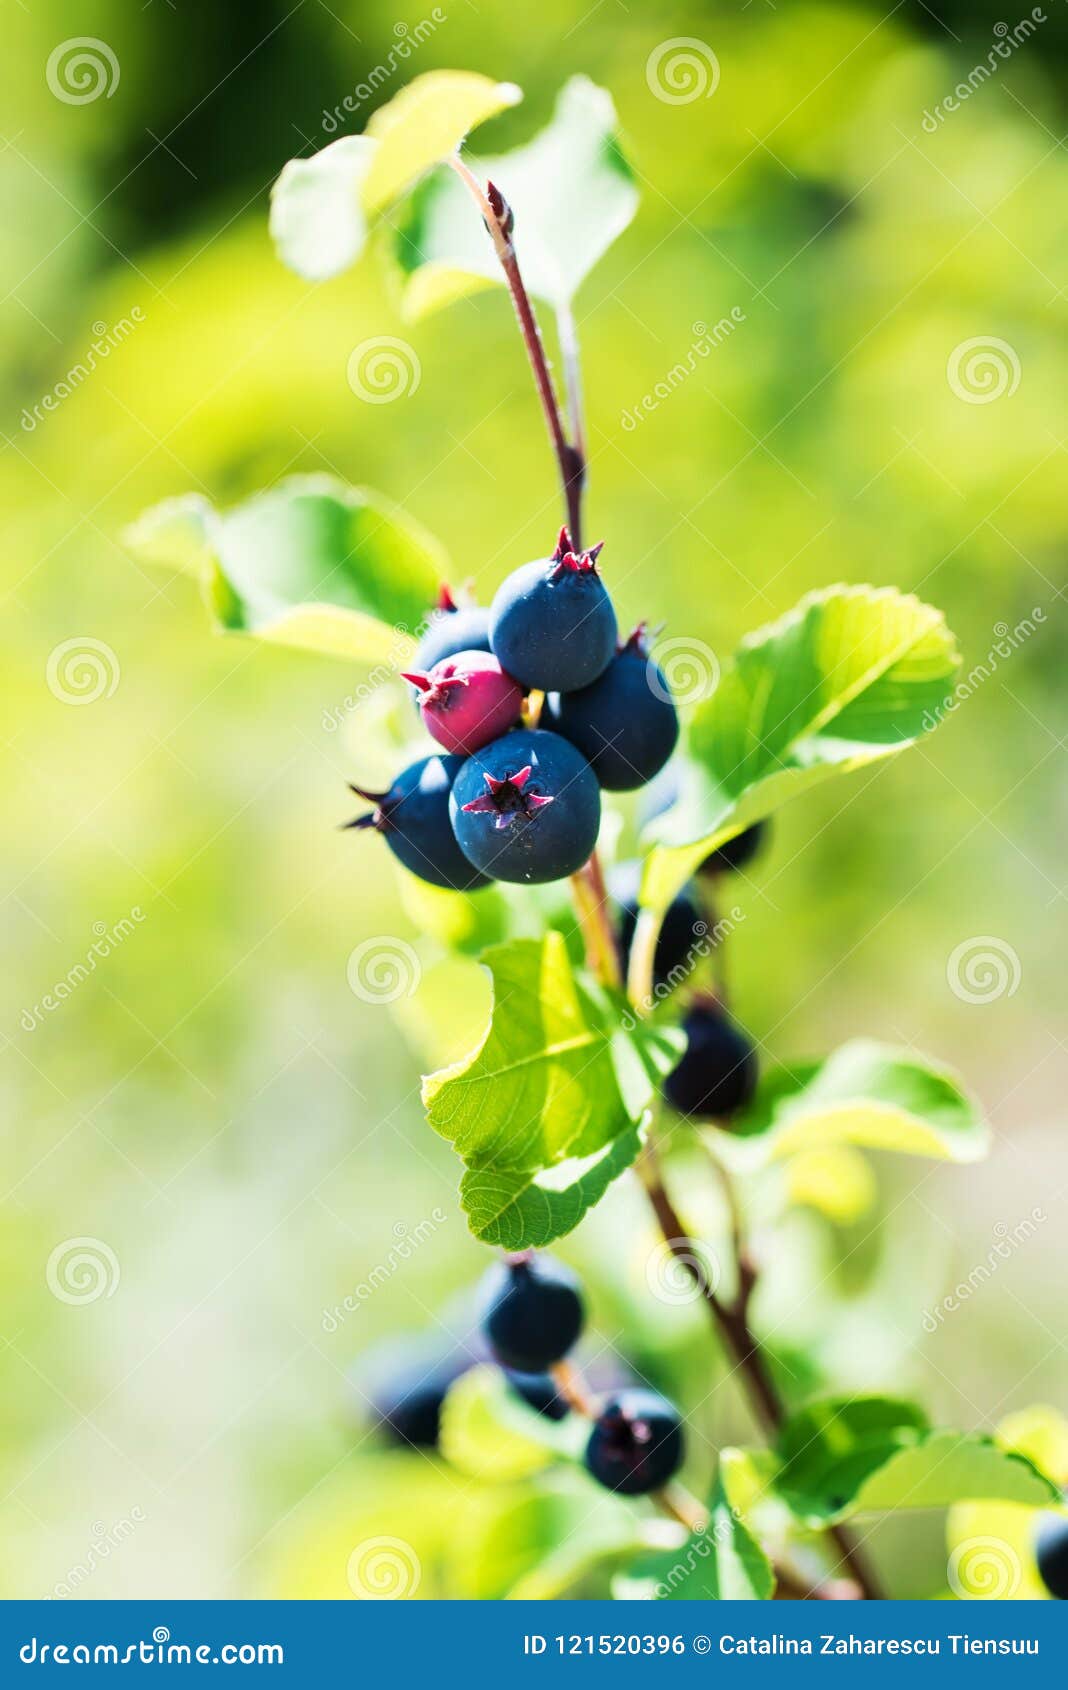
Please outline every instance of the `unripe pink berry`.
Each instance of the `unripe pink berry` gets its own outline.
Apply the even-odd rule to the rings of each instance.
[[[407,673],[404,677],[418,689],[418,701],[426,728],[433,738],[449,751],[468,755],[503,735],[519,721],[524,695],[520,684],[502,670],[496,658],[487,652],[467,651],[441,660],[428,672]]]

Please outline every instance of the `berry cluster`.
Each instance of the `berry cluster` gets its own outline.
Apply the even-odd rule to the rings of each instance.
[[[678,718],[666,679],[649,655],[642,627],[617,647],[617,620],[598,568],[599,547],[577,552],[564,528],[553,555],[518,568],[503,582],[490,608],[458,607],[446,589],[406,679],[412,684],[425,728],[446,754],[424,758],[403,771],[386,794],[353,789],[376,807],[350,826],[376,828],[405,867],[435,885],[469,892],[493,880],[531,884],[556,880],[577,872],[595,848],[601,820],[600,790],[621,791],[642,787],[664,768],[678,741]]]
[[[511,1388],[537,1412],[553,1420],[562,1420],[576,1407],[575,1392],[556,1374],[580,1338],[585,1322],[585,1302],[575,1273],[551,1256],[528,1254],[501,1260],[486,1273],[480,1289],[482,1317],[479,1332],[463,1351],[440,1355],[424,1345],[399,1353],[394,1345],[379,1361],[378,1378],[367,1385],[378,1420],[399,1441],[426,1447],[437,1445],[441,1410],[447,1389],[474,1362],[490,1359],[500,1366]],[[680,1468],[685,1450],[679,1411],[656,1391],[630,1382],[613,1366],[609,1387],[600,1398],[582,1406],[592,1419],[584,1457],[585,1467],[599,1483],[621,1495],[644,1495],[663,1487]]]

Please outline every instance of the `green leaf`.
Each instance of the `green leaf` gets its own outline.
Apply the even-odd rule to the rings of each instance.
[[[481,1045],[461,1061],[424,1079],[423,1097],[431,1127],[454,1144],[467,1165],[460,1195],[475,1236],[510,1249],[540,1246],[570,1230],[639,1151],[639,1128],[659,1077],[675,1062],[682,1043],[679,1032],[635,1021],[622,999],[572,967],[563,935],[552,930],[539,940],[519,939],[488,950],[483,959],[493,982],[491,1021]]]
[[[976,1434],[931,1429],[923,1411],[911,1403],[881,1396],[818,1400],[790,1418],[776,1443],[780,1463],[774,1486],[797,1515],[813,1524],[829,1524],[856,1514],[904,1508],[937,1508],[967,1499],[984,1499],[1040,1505],[1059,1495],[1056,1486],[1024,1456],[1001,1449],[991,1438]]]
[[[794,1153],[832,1145],[849,1144],[965,1163],[980,1159],[989,1149],[989,1130],[976,1105],[950,1072],[937,1068],[908,1052],[867,1040],[850,1041],[820,1063],[800,1064],[774,1071],[764,1079],[753,1106],[727,1132],[717,1133],[717,1147],[736,1167],[748,1169]]]
[[[659,843],[647,862],[642,889],[643,903],[657,910],[665,906],[709,851],[833,774],[853,771],[902,750],[935,722],[960,658],[940,612],[894,589],[836,586],[806,596],[792,612],[744,640],[713,693],[698,706],[687,735],[680,799],[651,830]]]
[[[376,143],[364,135],[338,139],[307,159],[298,158],[288,161],[271,190],[270,232],[281,261],[307,280],[321,281],[341,273],[357,260],[366,242],[367,222],[360,195],[376,154]]]
[[[557,1423],[535,1413],[511,1390],[500,1368],[488,1365],[471,1368],[448,1389],[442,1410],[439,1446],[447,1461],[472,1478],[500,1483],[527,1477],[561,1458],[577,1455],[583,1427],[569,1419]]]
[[[363,186],[364,203],[369,210],[381,209],[397,196],[424,171],[457,150],[469,130],[522,100],[521,90],[512,83],[500,83],[474,72],[439,70],[419,76],[375,112],[367,126],[367,136],[378,142],[377,151]]]
[[[195,571],[217,627],[352,660],[386,664],[391,674],[403,668],[447,564],[433,539],[375,495],[351,488],[327,475],[295,477],[223,514],[201,499],[171,500],[145,514],[125,535],[126,544],[148,561]]]
[[[497,1487],[472,1494],[460,1512],[452,1553],[462,1594],[473,1598],[548,1599],[561,1596],[609,1598],[612,1571],[634,1558],[649,1527],[631,1504],[602,1491],[579,1470],[562,1468],[528,1483],[507,1488]]]
[[[646,1558],[631,1569],[634,1576],[655,1579],[655,1598],[661,1600],[764,1600],[770,1598],[776,1585],[771,1563],[735,1508],[729,1502],[722,1483],[718,1480],[710,1502],[710,1517],[705,1529],[693,1532],[681,1547]]]
[[[568,304],[599,258],[633,219],[639,198],[634,174],[620,147],[616,114],[610,95],[583,76],[575,76],[562,89],[550,124],[527,144],[501,157],[472,162],[479,177],[496,183],[515,213],[514,245],[528,292],[556,306]],[[421,316],[481,286],[503,282],[504,277],[489,240],[473,214],[469,196],[453,172],[442,169],[424,180],[396,221],[393,253],[406,278],[405,307],[411,316]]]

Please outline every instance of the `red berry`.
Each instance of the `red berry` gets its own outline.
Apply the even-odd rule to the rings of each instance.
[[[403,676],[415,686],[425,727],[436,741],[450,751],[467,755],[496,739],[513,727],[521,715],[524,693],[518,682],[503,671],[497,659],[487,652],[466,651],[438,662],[428,673],[412,672]]]

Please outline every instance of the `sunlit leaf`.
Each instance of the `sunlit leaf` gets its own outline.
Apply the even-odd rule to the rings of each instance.
[[[575,76],[562,89],[550,124],[527,144],[499,157],[469,161],[478,176],[498,185],[515,215],[514,245],[527,290],[554,305],[569,303],[598,259],[633,219],[639,198],[634,174],[621,148],[616,114],[610,95],[583,76]],[[405,308],[418,317],[482,286],[504,282],[503,272],[464,188],[452,171],[437,170],[422,183],[397,219],[392,249],[406,279]]]
[[[680,1547],[642,1560],[630,1570],[635,1577],[653,1579],[656,1600],[761,1600],[770,1599],[776,1583],[770,1561],[729,1499],[721,1482],[717,1482],[710,1504],[708,1524],[701,1530],[693,1532]]]
[[[365,133],[379,145],[363,185],[363,202],[369,210],[381,209],[428,168],[455,151],[471,129],[522,100],[521,90],[512,83],[501,83],[471,71],[436,70],[416,78],[373,114]]]
[[[849,772],[900,751],[934,723],[960,659],[940,612],[892,589],[836,586],[806,596],[792,612],[744,640],[710,696],[698,706],[687,735],[680,800],[652,828],[659,843],[646,864],[641,897],[648,907],[662,908],[711,850],[833,774]]]
[[[294,477],[224,513],[199,498],[169,501],[145,514],[124,536],[130,548],[148,561],[196,572],[217,628],[354,660],[385,664],[388,675],[399,672],[410,657],[414,639],[446,569],[444,556],[430,536],[375,495],[348,486],[326,475]]]
[[[296,273],[311,281],[322,281],[343,272],[358,258],[366,241],[367,223],[360,195],[375,155],[376,143],[363,135],[340,138],[309,157],[289,160],[271,189],[270,232],[281,260]]]
[[[501,1482],[527,1477],[564,1456],[570,1457],[578,1452],[583,1429],[580,1423],[553,1422],[531,1408],[510,1388],[501,1369],[490,1364],[470,1369],[449,1388],[442,1410],[439,1445],[446,1459],[456,1468],[476,1479]]]

